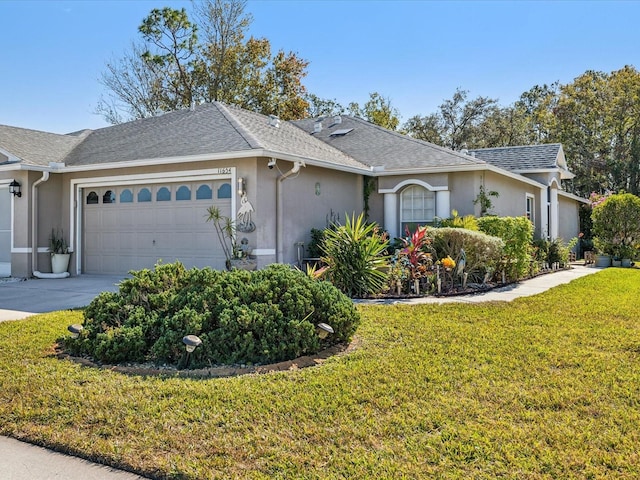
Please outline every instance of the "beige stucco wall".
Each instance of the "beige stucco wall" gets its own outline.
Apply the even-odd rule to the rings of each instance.
[[[579,203],[573,199],[558,195],[559,213],[559,222],[558,237],[564,240],[565,243],[578,236],[580,227],[579,224]]]
[[[328,222],[339,220],[343,225],[346,215],[359,215],[363,208],[363,176],[355,174],[335,171],[310,166],[302,168],[297,176],[288,178],[282,182],[282,199],[284,208],[283,237],[283,254],[282,261],[286,263],[295,263],[297,259],[296,242],[302,242],[306,244],[310,241],[310,228],[325,228]],[[319,184],[319,195],[316,194],[316,184]]]
[[[111,182],[117,184],[123,176],[162,173],[168,177],[177,172],[192,171],[196,174],[201,171],[222,168],[235,168],[235,178],[244,177],[248,199],[254,209],[252,219],[256,226],[256,231],[248,233],[238,233],[238,238],[246,237],[255,253],[259,254],[258,261],[260,267],[276,261],[277,243],[277,195],[278,178],[293,167],[293,162],[278,160],[276,168],[268,169],[268,158],[249,158],[245,159],[205,161],[194,163],[97,170],[79,172],[51,173],[48,181],[41,183],[37,190],[38,200],[38,235],[36,248],[42,251],[37,254],[37,269],[42,272],[50,272],[50,260],[47,252],[48,240],[52,228],[61,229],[74,250],[70,264],[71,275],[77,275],[75,256],[79,250],[72,227],[76,228],[77,204],[83,204],[85,198],[75,198],[75,192],[71,191],[71,183],[105,179],[105,186]],[[334,171],[308,166],[281,182],[282,204],[282,262],[295,263],[297,259],[296,242],[309,243],[311,227],[324,228],[328,221],[339,219],[343,223],[346,214],[361,213],[363,206],[363,181],[361,175]],[[12,255],[13,276],[31,276],[31,185],[42,177],[42,172],[19,172],[11,176],[22,183],[23,197],[16,203],[15,216],[15,245],[20,252]],[[232,189],[236,198],[236,211],[241,203],[235,183]],[[212,226],[211,232],[212,238],[215,234]],[[317,195],[316,184],[320,184]]]

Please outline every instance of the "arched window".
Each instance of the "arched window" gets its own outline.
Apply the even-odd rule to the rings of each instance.
[[[232,192],[231,185],[228,183],[224,183],[218,188],[217,195],[218,199],[222,199],[231,198],[232,194],[230,193]]]
[[[104,204],[108,204],[115,203],[115,194],[112,190],[108,190],[104,193],[102,203]]]
[[[151,192],[147,187],[140,189],[137,194],[137,199],[138,203],[149,202],[151,202]]]
[[[89,204],[97,204],[99,203],[99,199],[98,194],[94,191],[90,191],[86,198],[86,203]]]
[[[160,202],[161,201],[170,201],[171,199],[171,194],[170,190],[166,187],[162,187],[160,188],[159,188],[156,194],[156,201]]]
[[[132,203],[133,201],[133,194],[131,190],[129,189],[125,189],[120,192],[119,200],[120,198],[120,203]]]
[[[401,232],[403,235],[407,226],[412,232],[419,225],[424,225],[433,222],[435,217],[435,193],[419,185],[413,185],[405,189],[401,194]]]
[[[205,200],[212,199],[212,190],[208,185],[204,184],[200,186],[199,186],[196,192],[196,200]]]
[[[180,201],[183,200],[191,200],[191,190],[186,186],[180,186],[176,192],[176,200]]]

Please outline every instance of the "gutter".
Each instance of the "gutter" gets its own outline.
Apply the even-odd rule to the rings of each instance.
[[[277,178],[276,193],[276,263],[282,263],[283,251],[283,235],[284,225],[283,212],[282,187],[283,181],[292,175],[298,173],[301,167],[306,165],[300,161],[296,161],[290,170],[282,174]]]
[[[37,270],[38,262],[37,258],[38,254],[38,248],[37,244],[38,232],[37,226],[38,210],[37,189],[40,184],[49,180],[50,175],[49,171],[44,171],[42,176],[40,179],[33,183],[31,190],[31,202],[32,206],[31,211],[32,215],[31,219],[32,235],[31,243],[32,247],[32,268],[33,276],[40,278],[41,273]]]

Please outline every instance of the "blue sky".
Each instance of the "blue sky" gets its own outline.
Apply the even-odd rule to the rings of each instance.
[[[503,106],[511,103],[532,86],[557,81],[568,83],[587,70],[614,71],[628,64],[640,67],[640,2],[553,1],[410,1],[250,0],[247,9],[254,17],[251,34],[271,40],[273,50],[294,51],[311,62],[304,82],[311,93],[347,104],[352,101],[364,103],[372,91],[382,93],[400,112],[402,122],[414,115],[431,113],[459,87],[470,91],[472,97],[480,95],[497,98]],[[107,60],[120,57],[133,40],[138,40],[137,27],[151,9],[167,6],[191,8],[191,2],[159,0],[71,1],[0,0],[0,123],[62,134],[85,128],[99,128],[107,125],[94,111],[103,88],[98,81]]]

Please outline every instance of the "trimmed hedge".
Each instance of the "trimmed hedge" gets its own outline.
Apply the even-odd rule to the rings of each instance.
[[[304,274],[285,265],[272,265],[263,270],[249,272],[240,270],[216,271],[209,268],[188,270],[179,263],[157,265],[155,269],[132,272],[133,278],[122,280],[118,293],[104,292],[94,299],[84,312],[84,330],[78,339],[64,338],[66,349],[75,354],[86,354],[104,363],[151,362],[179,365],[184,358],[183,335],[197,334],[204,342],[191,356],[192,366],[243,363],[268,363],[292,359],[350,339],[359,323],[360,317],[351,300],[327,282],[315,281]],[[322,322],[330,324],[336,333],[321,341],[315,331],[315,326]]]
[[[531,258],[531,244],[533,239],[534,227],[532,223],[525,217],[508,217],[487,216],[478,218],[478,224],[481,231],[487,234],[501,238],[504,242],[503,257],[505,274],[509,280],[516,280],[528,275]]]
[[[460,228],[443,227],[428,230],[432,240],[432,246],[436,253],[438,259],[450,257],[459,265],[461,257],[461,250],[464,249],[466,260],[465,270],[469,275],[469,281],[482,282],[487,272],[495,272],[500,263],[504,247],[504,243],[500,238],[488,235],[484,233]]]

